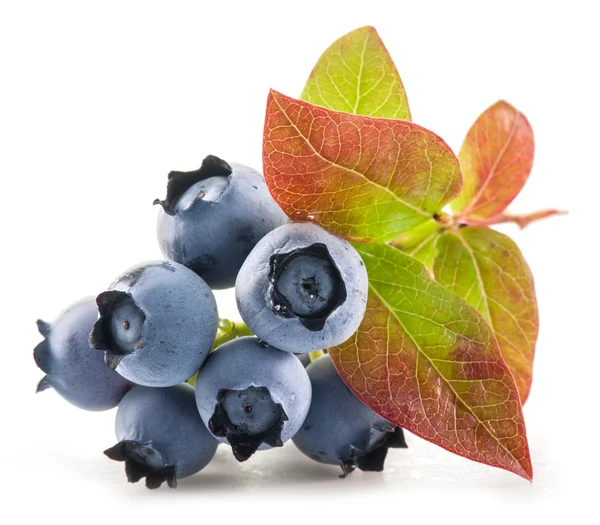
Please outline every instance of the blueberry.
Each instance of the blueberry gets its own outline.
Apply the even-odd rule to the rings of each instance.
[[[353,335],[362,321],[366,307],[368,288],[368,276],[363,262],[357,251],[346,241],[313,224],[304,222],[284,225],[267,234],[256,246],[242,266],[236,282],[236,298],[240,314],[247,325],[257,336],[278,349],[290,352],[305,353],[341,344]]]
[[[119,405],[116,418],[116,435],[119,442],[104,452],[111,459],[125,462],[125,469],[128,481],[134,483],[145,477],[147,488],[158,488],[165,480],[170,488],[175,488],[178,479],[193,475],[205,467],[214,456],[218,443],[207,430],[198,413],[193,388],[185,383],[165,388],[134,387],[123,399]]]
[[[233,453],[238,461],[245,461],[256,451],[281,446],[295,434],[302,424],[310,406],[311,394],[310,380],[301,362],[292,354],[283,352],[263,344],[256,337],[242,337],[224,344],[211,354],[199,372],[196,384],[196,399],[201,417],[213,435],[232,446]]]
[[[141,385],[157,387],[171,386],[187,380],[200,368],[210,351],[216,335],[218,320],[216,303],[212,291],[201,278],[187,268],[177,263],[168,261],[151,261],[134,266],[123,274],[104,292],[96,298],[100,316],[90,335],[90,344],[93,348],[104,351],[106,364],[127,379]]]
[[[297,353],[299,354],[295,354],[305,368],[311,363],[309,354],[305,353]]]
[[[406,448],[403,430],[393,425],[374,412],[355,396],[345,384],[337,372],[329,355],[324,355],[313,362],[306,368],[312,384],[312,400],[309,412],[301,428],[292,440],[302,453],[319,462],[342,466],[343,477],[357,468],[366,471],[382,471],[388,448]]]
[[[271,230],[288,222],[288,218],[271,197],[261,174],[251,168],[238,164],[229,164],[215,156],[208,155],[198,170],[187,172],[171,172],[168,179],[167,196],[164,201],[156,200],[162,207],[158,217],[157,232],[160,248],[165,257],[185,265],[197,273],[215,290],[234,286],[237,274],[244,260],[259,240]]]
[[[107,410],[116,406],[131,386],[130,382],[105,366],[102,355],[92,350],[88,344],[89,335],[98,317],[97,307],[93,297],[88,297],[76,302],[60,314],[52,324],[37,320],[38,329],[45,339],[34,349],[34,358],[39,368],[46,374],[38,384],[37,391],[53,388],[66,400],[79,408],[96,411]]]

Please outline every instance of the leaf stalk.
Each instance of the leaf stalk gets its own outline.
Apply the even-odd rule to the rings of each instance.
[[[566,215],[569,213],[563,210],[549,209],[544,209],[538,211],[525,214],[514,214],[504,213],[488,220],[480,221],[465,219],[459,219],[459,225],[470,226],[491,226],[504,223],[516,223],[520,229],[523,229],[532,223],[541,220],[551,217],[561,215]]]

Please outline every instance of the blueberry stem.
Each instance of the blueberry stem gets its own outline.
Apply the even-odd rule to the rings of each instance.
[[[219,319],[218,328],[214,343],[212,347],[213,351],[225,343],[237,338],[245,336],[253,336],[253,333],[242,320],[233,321],[226,319]],[[197,373],[186,382],[195,388]]]
[[[232,321],[225,319],[219,319],[218,330],[212,349],[214,350],[223,344],[239,337],[254,335],[244,322],[240,320]]]
[[[318,359],[320,357],[326,354],[325,353],[323,350],[316,350],[318,351],[309,352],[309,358],[311,363]]]

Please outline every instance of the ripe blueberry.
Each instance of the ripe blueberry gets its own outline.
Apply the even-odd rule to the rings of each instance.
[[[90,348],[88,341],[90,333],[98,316],[94,297],[87,297],[75,303],[62,312],[52,324],[37,320],[38,329],[45,339],[34,350],[34,358],[39,368],[46,373],[37,386],[37,392],[52,388],[73,405],[83,409],[96,411],[105,410],[115,407],[131,386],[130,382],[105,366],[102,355]]]
[[[393,425],[374,412],[355,396],[345,384],[337,372],[329,355],[324,355],[309,365],[307,370],[312,386],[312,400],[309,412],[302,426],[293,439],[296,446],[306,455],[319,462],[342,466],[343,477],[357,468],[366,471],[382,471],[388,448],[406,448],[403,430]]]
[[[218,443],[208,431],[199,416],[196,405],[193,388],[185,384],[181,384],[165,388],[134,387],[121,401],[117,412],[115,429],[118,443],[104,452],[111,459],[125,462],[125,468],[128,481],[134,483],[145,477],[147,488],[158,488],[165,480],[170,488],[175,488],[178,479],[193,475],[205,467],[214,456]]]
[[[213,435],[232,446],[233,453],[238,461],[245,461],[256,451],[281,446],[295,434],[302,424],[310,406],[311,392],[310,381],[302,364],[295,356],[264,345],[256,337],[242,337],[224,344],[211,354],[199,372],[196,384],[196,399],[201,417]]]
[[[157,199],[154,203],[163,206],[158,217],[157,232],[160,248],[165,257],[185,265],[197,273],[214,289],[232,288],[242,263],[259,240],[271,230],[288,222],[288,218],[270,196],[263,177],[259,172],[239,164],[229,164],[215,156],[208,155],[198,170],[187,172],[170,172],[166,199],[162,201]]]
[[[368,293],[368,276],[363,262],[357,251],[346,241],[313,224],[304,222],[284,225],[267,234],[256,246],[242,266],[236,282],[236,297],[239,311],[246,324],[257,336],[278,349],[290,352],[305,353],[341,344],[354,334],[363,319]]]
[[[295,354],[305,368],[311,363],[309,354],[303,353],[297,353],[299,354]]]
[[[216,302],[211,290],[202,279],[186,267],[172,261],[151,261],[134,266],[123,274],[104,292],[96,298],[100,316],[90,335],[90,344],[93,348],[104,351],[106,364],[127,379],[141,385],[157,387],[171,386],[187,380],[198,370],[210,352],[216,334],[218,321]]]

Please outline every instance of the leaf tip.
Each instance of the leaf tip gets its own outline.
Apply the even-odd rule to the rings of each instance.
[[[290,98],[280,92],[270,87],[268,97],[269,100],[273,99],[286,98]]]
[[[498,107],[503,107],[507,109],[511,109],[517,111],[515,107],[507,101],[503,99],[499,99],[499,100],[490,106],[491,108]]]
[[[517,474],[521,476],[522,478],[531,483],[533,483],[533,469],[531,461],[528,453],[525,464],[521,464],[522,470],[521,472],[517,472]]]
[[[364,31],[366,33],[371,33],[377,35],[378,35],[378,33],[375,27],[371,25],[367,25],[365,26],[361,26],[363,27],[357,29],[356,32],[360,31]]]
[[[529,444],[526,435],[524,434],[525,443],[524,444],[524,453],[522,457],[518,458],[515,456],[513,456],[516,462],[511,467],[507,469],[511,472],[518,475],[522,478],[531,483],[533,482],[533,468],[529,446]]]
[[[364,25],[366,26],[361,26],[357,28],[350,31],[341,37],[335,42],[338,42],[342,40],[347,39],[353,36],[365,34],[366,35],[373,35],[379,37],[378,33],[375,27],[371,25]]]

